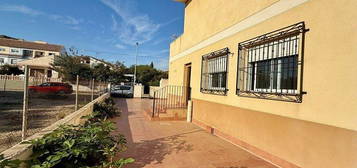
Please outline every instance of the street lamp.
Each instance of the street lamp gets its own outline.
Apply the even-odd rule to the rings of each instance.
[[[136,78],[137,74],[136,76],[137,70],[137,64],[138,50],[139,43],[137,41],[136,43],[136,53],[135,60],[134,75],[134,86],[136,83]]]

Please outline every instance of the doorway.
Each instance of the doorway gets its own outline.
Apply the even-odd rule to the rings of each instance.
[[[184,75],[184,82],[183,84],[186,88],[186,97],[187,103],[190,99],[191,101],[191,70],[192,68],[191,63],[187,63],[189,64],[185,64]]]

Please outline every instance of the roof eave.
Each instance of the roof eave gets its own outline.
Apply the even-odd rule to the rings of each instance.
[[[178,2],[180,2],[185,3],[189,0],[174,0]]]

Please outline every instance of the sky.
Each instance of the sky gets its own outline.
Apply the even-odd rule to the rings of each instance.
[[[55,44],[59,44],[64,45],[67,49],[73,47],[77,49],[80,54],[93,56],[111,62],[119,61],[123,62],[128,66],[135,64],[136,46],[136,42],[139,42],[138,54],[139,52],[138,64],[148,64],[153,61],[155,67],[164,70],[168,70],[169,50],[169,46],[173,36],[181,35],[183,31],[183,19],[184,5],[172,0],[0,0],[0,34],[2,34],[31,41],[40,40]]]

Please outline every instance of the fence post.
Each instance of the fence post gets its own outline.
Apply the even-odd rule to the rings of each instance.
[[[28,87],[29,79],[28,81],[29,76],[28,71],[28,67],[26,64],[25,69],[25,74],[24,85],[24,89],[23,106],[22,123],[22,140],[23,142],[26,138],[27,130],[27,120],[28,104]]]
[[[155,105],[156,95],[156,91],[154,91],[153,102],[153,108],[152,112],[153,110],[152,114],[152,118],[156,117],[155,116],[155,108],[156,110]]]
[[[75,111],[79,110],[78,109],[78,97],[79,83],[79,75],[77,75],[76,82],[76,89],[75,104]]]
[[[93,77],[92,82],[92,86],[91,97],[91,101],[95,100],[94,99],[94,82],[95,82]]]
[[[3,90],[6,91],[6,88],[7,76],[5,76],[4,81],[4,83]]]

